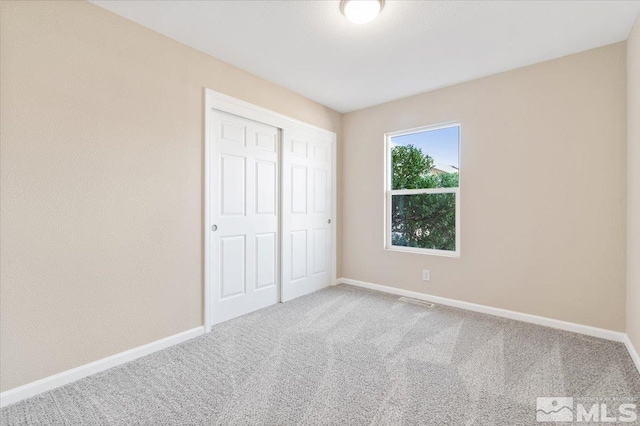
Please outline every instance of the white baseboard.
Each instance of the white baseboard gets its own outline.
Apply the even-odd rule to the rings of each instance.
[[[336,282],[412,298],[486,314],[558,329],[605,339],[620,342],[625,342],[629,339],[625,333],[584,325],[513,311],[467,302],[405,290],[397,288],[345,278],[339,278]]]
[[[640,356],[638,352],[634,346],[631,340],[628,336],[629,335],[625,335],[625,339],[624,342],[631,357],[638,371],[639,373],[640,371]]]
[[[160,350],[199,336],[204,333],[204,327],[200,326],[123,352],[47,377],[0,393],[0,407],[4,407],[11,404],[70,383],[113,367],[136,359]]]

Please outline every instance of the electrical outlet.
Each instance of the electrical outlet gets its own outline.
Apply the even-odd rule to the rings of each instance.
[[[430,270],[423,270],[422,276],[424,281],[430,281]]]

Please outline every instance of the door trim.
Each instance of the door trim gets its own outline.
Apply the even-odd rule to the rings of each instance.
[[[337,160],[336,133],[306,123],[224,94],[205,88],[204,93],[204,161],[203,227],[204,283],[204,327],[206,332],[211,331],[211,300],[212,290],[211,286],[212,266],[209,258],[211,241],[210,234],[211,225],[210,215],[211,189],[209,184],[212,166],[209,158],[211,153],[210,136],[211,112],[215,110],[235,115],[247,119],[263,123],[284,130],[291,130],[317,134],[323,137],[329,136],[332,147],[332,160],[333,164],[332,177],[332,224],[332,270],[331,285],[335,284],[336,280],[337,254]],[[280,246],[278,250],[279,258],[277,262],[281,263]],[[280,279],[279,295],[282,295]],[[281,217],[278,224],[281,232]],[[282,147],[282,138],[279,139],[280,147]],[[280,190],[283,185],[280,181]],[[281,275],[281,267],[278,271]]]

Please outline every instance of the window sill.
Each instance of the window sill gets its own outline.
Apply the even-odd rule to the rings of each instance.
[[[410,247],[396,246],[392,246],[390,247],[385,247],[385,250],[388,251],[408,253],[436,256],[454,258],[460,258],[460,251],[450,251],[430,249],[426,249]]]

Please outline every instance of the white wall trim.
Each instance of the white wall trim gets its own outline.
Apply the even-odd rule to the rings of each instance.
[[[213,109],[269,125],[284,130],[291,130],[308,134],[310,133],[319,138],[329,138],[333,150],[332,158],[332,188],[333,192],[332,209],[332,230],[333,246],[331,263],[332,267],[331,283],[335,283],[337,279],[337,230],[338,226],[337,209],[337,137],[336,133],[275,112],[267,109],[210,89],[204,88],[205,115],[204,144],[204,239],[204,327],[206,332],[211,331],[211,304],[210,299],[212,294],[211,281],[210,247],[211,239],[210,231],[211,227],[210,208],[211,197],[210,188],[211,161],[209,157],[211,152],[210,139],[210,114]],[[278,228],[282,239],[281,222]],[[282,147],[282,137],[279,142]]]
[[[3,407],[76,381],[83,378],[150,354],[157,351],[186,341],[201,335],[204,333],[204,327],[200,326],[129,350],[50,376],[0,393],[0,407]]]
[[[634,346],[631,340],[628,336],[629,335],[625,335],[625,337],[624,342],[631,357],[639,373],[640,373],[640,355]]]
[[[539,325],[572,332],[600,338],[620,342],[627,342],[628,338],[625,333],[574,323],[528,314],[462,301],[386,286],[367,282],[344,278],[339,278],[336,282],[364,288],[411,298],[428,301],[434,303],[491,315]],[[629,340],[627,347],[631,344]],[[636,365],[639,365],[636,358]]]

